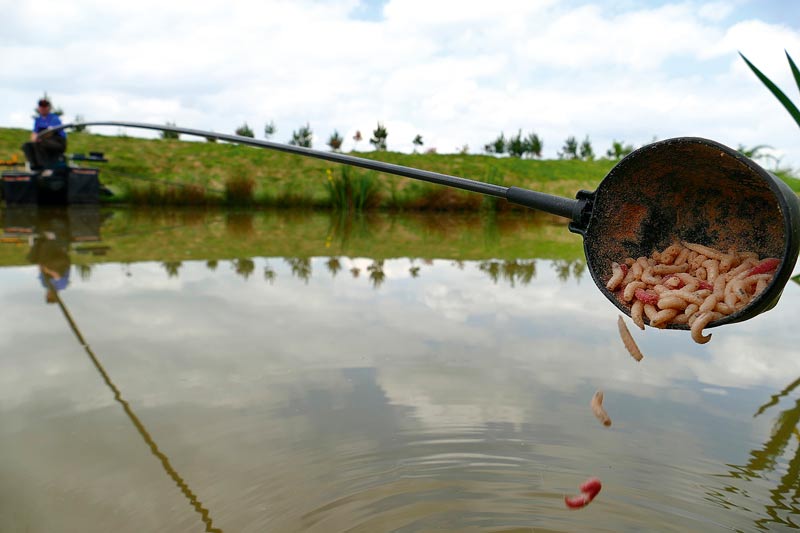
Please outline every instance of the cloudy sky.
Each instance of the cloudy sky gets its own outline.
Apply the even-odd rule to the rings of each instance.
[[[468,0],[270,0],[233,2],[140,0],[132,3],[112,3],[93,0],[0,0],[4,21],[0,47],[4,73],[0,91],[0,126],[29,127],[34,100],[46,90],[71,121],[78,113],[89,120],[173,121],[183,126],[229,133],[246,121],[261,138],[265,124],[272,120],[278,128],[274,140],[285,141],[307,121],[315,133],[315,146],[321,149],[335,128],[347,139],[343,149],[353,149],[352,135],[359,129],[366,138],[379,120],[387,126],[389,150],[409,151],[414,136],[421,133],[426,146],[448,153],[467,145],[475,153],[500,132],[537,132],[544,140],[544,156],[553,158],[567,136],[590,137],[597,152],[604,152],[614,138],[640,145],[654,139],[685,135],[705,136],[733,146],[772,145],[785,164],[800,166],[800,146],[797,125],[743,64],[736,51],[742,51],[797,102],[798,98],[783,49],[800,61],[800,12],[792,0],[753,1],[567,0],[482,1]]]

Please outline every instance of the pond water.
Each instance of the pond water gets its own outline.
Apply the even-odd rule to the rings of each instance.
[[[3,531],[322,531],[742,531],[795,529],[800,521],[800,358],[797,351],[800,284],[789,282],[777,307],[745,323],[714,329],[711,343],[697,346],[686,332],[631,329],[646,358],[638,364],[627,354],[617,334],[617,311],[596,289],[582,261],[580,239],[548,219],[505,215],[375,215],[364,218],[300,212],[79,210],[54,214],[5,211],[0,265],[0,520]],[[586,509],[566,510],[564,500],[590,475],[602,479],[603,489]],[[593,417],[588,401],[600,389],[614,425],[605,428]],[[40,278],[43,267],[56,272],[59,290],[49,295]]]

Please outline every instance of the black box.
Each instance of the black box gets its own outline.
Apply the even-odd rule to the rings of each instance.
[[[2,173],[3,191],[3,196],[7,205],[13,205],[38,204],[38,196],[37,177],[36,173],[20,171],[8,171]]]
[[[92,168],[71,168],[69,174],[67,199],[69,204],[93,204],[99,202],[99,170]]]

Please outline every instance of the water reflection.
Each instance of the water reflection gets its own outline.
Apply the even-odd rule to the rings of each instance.
[[[71,254],[101,256],[107,251],[107,247],[92,244],[101,241],[100,228],[107,215],[102,213],[95,207],[78,206],[67,209],[40,210],[27,208],[6,209],[3,213],[3,243],[17,245],[27,242],[30,248],[26,256],[26,261],[37,265],[39,281],[46,293],[45,300],[51,304],[56,302],[56,293],[67,288],[70,282],[71,269],[72,265]],[[91,266],[87,264],[78,264],[77,270],[81,280],[88,280],[91,276]]]
[[[179,488],[196,512],[200,514],[206,532],[222,533],[221,529],[214,527],[209,512],[188,485],[184,479],[174,468],[168,456],[163,453],[141,420],[135,413],[129,403],[124,399],[120,390],[115,384],[95,353],[83,335],[63,301],[59,296],[55,286],[56,280],[46,278],[44,281],[53,297],[53,303],[57,303],[76,338],[88,356],[104,382],[112,392],[115,400],[122,406],[123,410],[149,448],[152,454],[158,458],[164,470]]]
[[[377,216],[373,227],[360,229],[354,220],[345,246],[326,215],[265,213],[140,214],[117,210],[102,226],[102,241],[69,244],[73,272],[68,290],[56,295],[68,304],[99,356],[94,369],[75,361],[78,346],[55,306],[44,306],[37,266],[28,263],[29,238],[0,245],[0,298],[0,321],[10,334],[0,336],[0,435],[5,459],[0,460],[0,518],[13,517],[11,530],[150,531],[212,527],[235,531],[527,531],[714,531],[788,527],[797,522],[794,499],[798,488],[786,473],[795,470],[796,430],[798,381],[785,386],[786,376],[800,376],[794,329],[800,286],[790,284],[776,309],[744,324],[719,329],[710,345],[697,346],[682,332],[632,331],[647,357],[635,365],[619,342],[613,306],[585,280],[585,267],[559,226],[533,226],[495,220],[491,239],[481,218],[453,219]],[[564,509],[563,496],[591,474],[601,477],[605,489],[591,507],[575,513]],[[603,388],[613,428],[598,425],[587,406],[593,392]],[[773,429],[769,417],[787,402]],[[76,251],[105,246],[104,255]],[[85,279],[75,273],[77,264],[88,266]]]
[[[311,257],[324,257],[326,270],[334,277],[342,270],[342,259],[366,258],[370,264],[349,267],[350,276],[357,279],[364,270],[372,287],[378,290],[386,281],[385,260],[406,256],[409,265],[405,268],[412,278],[419,278],[432,263],[430,258],[402,252],[430,247],[439,258],[455,254],[454,266],[464,268],[464,258],[482,259],[479,268],[496,283],[505,282],[513,287],[528,285],[536,274],[536,259],[518,259],[519,252],[527,255],[542,247],[554,254],[574,255],[571,259],[555,257],[552,265],[561,281],[581,278],[585,269],[581,251],[563,227],[554,229],[533,218],[466,215],[462,216],[437,216],[369,214],[332,215],[243,211],[219,212],[196,210],[156,211],[126,210],[113,212],[87,206],[80,217],[95,224],[90,236],[84,229],[79,238],[84,244],[87,238],[98,241],[95,245],[69,248],[71,225],[64,220],[76,218],[74,211],[5,210],[5,242],[23,230],[36,236],[30,259],[41,264],[58,288],[68,285],[70,253],[87,256],[73,265],[82,280],[90,280],[94,264],[112,260],[125,264],[157,259],[169,279],[179,279],[184,260],[204,259],[208,269],[215,272],[220,261],[229,262],[236,275],[248,280],[255,273],[255,258],[271,255],[284,258],[293,277],[308,282],[313,274]],[[268,264],[264,270],[264,282],[275,283],[278,272]],[[0,264],[13,264],[15,259],[0,247]],[[320,228],[320,234],[309,235],[309,219]],[[100,244],[100,227],[104,222],[108,227]],[[168,242],[181,243],[177,246],[164,246]],[[215,230],[220,224],[223,230],[221,234]],[[286,253],[287,247],[296,253]]]
[[[800,433],[797,428],[800,423],[800,400],[796,400],[794,406],[779,413],[773,423],[768,440],[760,447],[749,452],[749,461],[743,465],[729,465],[731,469],[725,477],[738,481],[729,483],[720,490],[710,491],[709,496],[713,501],[755,512],[754,507],[764,507],[760,517],[753,520],[757,530],[767,530],[776,524],[800,528],[796,518],[800,510]],[[771,397],[770,401],[760,406],[753,417],[758,417],[790,394],[800,385],[800,377]],[[759,493],[765,490],[769,493],[769,502],[763,502]],[[775,479],[775,474],[780,474],[779,479]],[[794,448],[793,452],[786,452],[790,448]]]

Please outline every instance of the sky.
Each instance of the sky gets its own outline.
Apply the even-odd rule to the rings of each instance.
[[[35,101],[46,91],[69,123],[79,114],[87,120],[121,120],[156,123],[172,122],[185,127],[231,133],[245,122],[263,139],[265,124],[275,123],[274,141],[288,142],[293,131],[308,123],[314,133],[314,147],[324,149],[334,129],[344,137],[343,150],[369,150],[368,138],[380,121],[388,128],[388,150],[410,152],[415,135],[421,134],[425,148],[447,153],[464,149],[476,154],[501,133],[537,133],[544,141],[543,157],[554,158],[568,136],[590,139],[597,154],[605,153],[613,139],[640,146],[653,140],[681,136],[703,136],[733,147],[768,145],[782,166],[800,167],[800,132],[788,113],[747,68],[736,52],[742,52],[800,104],[784,50],[800,62],[800,11],[792,0],[777,1],[537,0],[487,2],[471,0],[270,0],[225,2],[140,0],[121,4],[94,0],[0,0],[4,23],[0,43],[3,72],[0,85],[0,127],[30,127]],[[117,128],[94,128],[95,133],[117,134]],[[365,140],[352,141],[357,129]],[[770,169],[776,160],[761,161]]]

